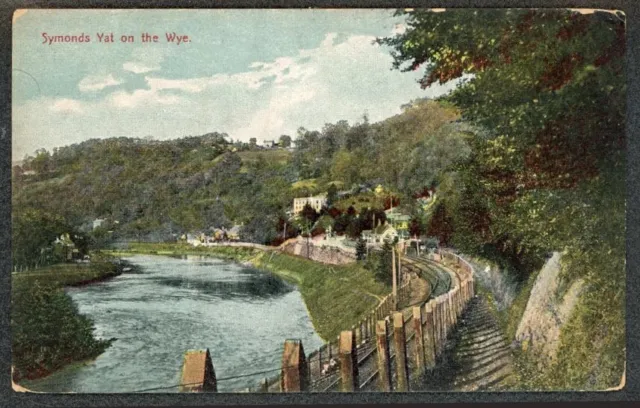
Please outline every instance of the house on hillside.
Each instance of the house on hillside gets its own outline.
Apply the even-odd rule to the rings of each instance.
[[[324,195],[313,196],[302,198],[294,198],[293,209],[293,213],[297,215],[301,212],[305,205],[308,204],[316,211],[319,212],[322,208],[322,207],[327,205],[327,197],[323,194]]]
[[[268,149],[277,148],[279,145],[280,144],[273,140],[264,140],[262,144],[262,147]]]
[[[186,233],[186,242],[194,246],[198,246],[202,243],[200,238],[199,234]]]
[[[214,242],[218,241],[222,241],[226,239],[227,235],[225,230],[221,228],[211,228],[212,232],[212,237]]]
[[[235,241],[239,241],[240,239],[241,225],[234,225],[233,227],[226,231],[226,235],[228,240]]]
[[[394,227],[387,223],[376,226],[373,230],[363,230],[361,236],[368,245],[382,245],[386,241],[392,241],[399,236],[398,231]]]
[[[434,204],[437,196],[435,192],[428,191],[430,193],[426,196],[420,197],[416,199],[417,204],[421,207],[423,211],[426,211],[430,206]]]
[[[106,220],[106,219],[97,218],[93,220],[92,225],[92,229],[94,229],[98,228],[102,226]]]
[[[403,214],[398,211],[397,208],[391,208],[393,209],[386,210],[385,213],[387,221],[392,226],[399,232],[402,237],[404,232],[408,232],[409,223],[411,219],[410,215]]]
[[[75,259],[79,258],[79,251],[75,244],[70,237],[69,233],[65,233],[56,238],[53,244],[55,249],[61,253],[64,261],[71,261]]]

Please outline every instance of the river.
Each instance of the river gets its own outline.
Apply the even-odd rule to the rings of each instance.
[[[66,368],[48,377],[23,384],[31,390],[49,392],[132,392],[167,386],[154,392],[176,392],[185,350],[209,348],[217,377],[219,392],[234,391],[257,386],[261,378],[277,375],[280,367],[284,340],[288,338],[300,338],[307,353],[323,344],[312,325],[300,293],[297,289],[274,275],[225,261],[199,256],[172,257],[149,255],[137,255],[123,258],[141,267],[141,273],[124,274],[108,281],[66,290],[82,312],[94,320],[97,337],[118,339],[96,359],[83,365]],[[231,378],[273,369],[268,373],[246,377]]]

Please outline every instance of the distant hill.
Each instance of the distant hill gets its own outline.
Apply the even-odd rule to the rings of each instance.
[[[344,121],[326,125],[319,131],[299,130],[292,149],[264,148],[240,142],[232,143],[227,134],[214,132],[205,135],[158,141],[150,138],[127,138],[93,139],[49,151],[41,150],[13,168],[13,208],[29,208],[63,217],[69,224],[91,230],[95,219],[104,219],[103,227],[119,238],[169,239],[185,232],[204,231],[214,227],[226,227],[243,224],[243,239],[264,243],[270,242],[278,232],[294,197],[308,195],[308,189],[301,180],[314,179],[316,187],[322,189],[332,183],[346,190],[370,180],[386,184],[398,194],[413,194],[434,181],[438,171],[464,152],[457,131],[450,126],[459,118],[454,109],[439,102],[419,100],[405,106],[403,113],[372,125],[363,117],[363,122],[351,125]],[[438,161],[429,161],[427,150],[438,155]]]

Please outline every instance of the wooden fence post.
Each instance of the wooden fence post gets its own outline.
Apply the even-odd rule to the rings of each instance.
[[[309,383],[307,364],[301,340],[296,340],[289,339],[285,341],[282,360],[281,377],[281,387],[283,392],[294,392],[307,391]]]
[[[449,336],[449,331],[451,316],[449,313],[449,293],[451,293],[452,292],[447,292],[442,298],[442,309],[444,325],[444,332],[443,334],[445,342]]]
[[[450,299],[451,308],[452,326],[455,327],[457,319],[457,314],[456,295],[457,287],[452,291]]]
[[[453,315],[451,299],[452,295],[452,291],[448,292],[447,293],[445,299],[447,315],[446,317],[447,319],[447,336],[449,335],[452,329],[453,325]]]
[[[445,341],[448,336],[449,330],[450,316],[449,311],[448,296],[450,292],[446,292],[448,293],[445,293],[442,300],[443,306],[444,336]]]
[[[439,357],[443,348],[443,329],[442,296],[440,296],[436,299],[435,308],[435,315],[437,342],[437,353]]]
[[[425,313],[424,336],[425,358],[425,364],[427,368],[433,368],[435,365],[436,356],[435,353],[435,339],[434,335],[433,312],[433,302],[429,302],[425,304]]]
[[[379,374],[378,376],[379,390],[385,392],[391,392],[391,380],[390,355],[388,341],[388,337],[387,322],[384,320],[378,320],[376,326],[376,339],[378,360],[377,365]]]
[[[392,247],[391,253],[392,255],[392,293],[393,311],[397,311],[398,299],[398,283],[396,266],[395,247]]]
[[[215,372],[208,348],[204,350],[190,350],[185,353],[183,363],[179,392],[217,392],[217,382]]]
[[[397,312],[393,314],[394,342],[396,367],[397,381],[396,391],[404,392],[408,391],[408,372],[406,354],[406,339],[404,325],[404,318],[401,312]]]
[[[376,323],[378,319],[376,317],[375,312],[372,312],[370,318],[370,337],[374,337],[376,332]]]
[[[413,316],[415,336],[415,346],[416,362],[417,372],[420,374],[424,373],[425,369],[425,352],[424,341],[423,326],[423,322],[422,307],[413,307]]]
[[[341,386],[340,390],[343,392],[355,392],[359,387],[357,359],[357,354],[355,346],[355,333],[352,331],[342,331],[340,335],[340,346],[339,350],[340,354],[340,364]]]
[[[468,300],[469,298],[469,280],[467,279],[465,280],[464,291],[464,296],[463,296],[465,304]]]

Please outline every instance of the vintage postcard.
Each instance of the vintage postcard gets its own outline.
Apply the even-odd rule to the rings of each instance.
[[[17,10],[13,17],[12,86],[12,224],[11,318],[13,390],[48,393],[227,393],[613,390],[625,386],[625,232],[626,160],[625,15],[623,11],[587,9],[466,9],[250,9]]]

